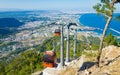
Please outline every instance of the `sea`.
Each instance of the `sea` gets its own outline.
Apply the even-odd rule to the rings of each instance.
[[[93,32],[97,32],[98,34],[102,34],[107,20],[108,19],[103,16],[104,15],[100,15],[93,13],[88,13],[86,14],[81,14],[79,20],[80,24],[84,25],[85,26],[94,28]],[[120,36],[120,21],[115,18],[118,16],[120,16],[120,13],[115,13],[113,16],[113,17],[112,21],[111,21],[109,26],[107,30],[107,33],[106,34],[112,33],[114,36]]]

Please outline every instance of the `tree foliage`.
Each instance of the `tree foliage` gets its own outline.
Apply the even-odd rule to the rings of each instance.
[[[27,51],[20,54],[22,55],[20,55],[14,59],[13,58],[12,62],[8,63],[6,67],[5,66],[5,70],[4,75],[14,75],[12,74],[17,75],[27,75],[31,74],[31,73],[36,71],[39,70],[43,69],[43,67],[41,63],[42,63],[42,54],[39,53],[33,50],[29,50],[31,51]]]
[[[113,7],[111,7],[111,3],[107,1],[103,2],[105,3],[98,3],[94,6],[93,7],[97,12],[98,14],[102,14],[106,17],[109,18],[107,17],[111,16],[111,10],[113,12],[115,9],[114,5]]]
[[[107,45],[117,45],[117,38],[115,36],[114,37],[112,33],[110,33],[105,37],[104,41],[105,43],[106,41]]]
[[[5,66],[4,65],[0,63],[0,75],[4,75],[5,70]]]
[[[115,18],[119,21],[120,21],[120,15]]]

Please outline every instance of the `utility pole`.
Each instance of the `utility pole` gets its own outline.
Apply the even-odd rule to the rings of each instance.
[[[66,62],[69,62],[70,60],[70,46],[69,33],[69,24],[67,27],[67,40],[66,53]]]
[[[61,50],[60,54],[61,58],[60,59],[60,63],[61,67],[64,67],[64,40],[63,27],[63,23],[61,26]]]
[[[75,29],[74,38],[74,50],[73,48],[74,53],[73,58],[76,59],[76,54],[77,42],[77,29]]]

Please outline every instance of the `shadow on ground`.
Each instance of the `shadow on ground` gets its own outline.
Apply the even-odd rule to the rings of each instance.
[[[90,68],[96,64],[96,62],[84,62],[82,66],[79,70],[80,71],[84,71],[85,69],[89,69]]]
[[[118,55],[118,56],[111,60],[110,59],[106,65],[108,65],[113,62],[117,60],[119,57],[120,59],[120,55]]]

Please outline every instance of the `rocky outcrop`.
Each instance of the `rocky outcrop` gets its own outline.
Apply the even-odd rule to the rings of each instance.
[[[119,65],[120,61],[120,47],[112,46],[113,45],[103,48],[102,56],[101,61],[101,67],[99,68],[95,66],[94,66],[91,68],[87,70],[90,72],[92,73],[89,75],[119,75],[120,73],[120,63]]]
[[[106,65],[110,65],[111,63],[117,61],[115,60],[120,59],[119,56],[120,58],[120,47],[112,46],[113,45],[103,48],[102,58],[101,59],[102,63]]]

